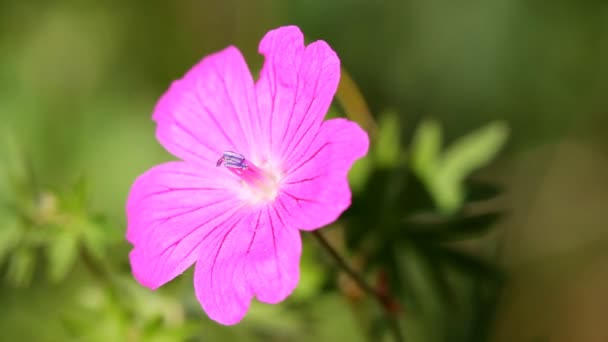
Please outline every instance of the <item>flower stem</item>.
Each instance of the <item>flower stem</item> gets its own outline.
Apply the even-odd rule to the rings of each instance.
[[[376,300],[382,309],[393,337],[396,342],[403,342],[404,340],[398,322],[388,307],[388,301],[391,299],[378,291],[369,284],[366,281],[359,273],[357,273],[325,238],[319,231],[312,231],[311,233],[318,242],[328,253],[334,260],[338,266],[340,268],[350,277],[354,280],[361,289]]]

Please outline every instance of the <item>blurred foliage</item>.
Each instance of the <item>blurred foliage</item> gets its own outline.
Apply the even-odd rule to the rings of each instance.
[[[493,123],[456,141],[441,155],[442,134],[439,124],[433,121],[424,121],[415,134],[411,153],[412,167],[416,174],[430,191],[433,198],[442,212],[449,214],[460,208],[465,197],[462,185],[464,179],[474,170],[488,163],[502,146],[507,138],[507,129],[504,123]]]
[[[495,211],[472,213],[459,209],[471,202],[490,199],[500,193],[496,186],[484,184],[483,189],[494,188],[491,192],[480,193],[469,180],[471,172],[489,161],[506,138],[505,126],[501,124],[491,124],[456,141],[444,154],[440,156],[441,136],[438,123],[431,121],[423,122],[416,132],[409,159],[402,154],[399,118],[391,111],[382,116],[379,126],[379,139],[366,158],[372,160],[373,166],[363,189],[355,195],[351,209],[344,215],[346,239],[350,251],[357,251],[367,259],[364,269],[370,272],[388,276],[388,288],[404,307],[407,337],[416,341],[483,341],[488,337],[477,324],[488,319],[503,277],[500,269],[464,248],[457,242],[481,236],[492,228],[502,215]],[[459,310],[472,310],[467,315],[454,317]],[[471,191],[465,198],[464,188]],[[450,202],[445,203],[446,193]]]
[[[194,297],[190,271],[154,293],[138,285],[130,274],[123,207],[131,181],[150,166],[173,158],[156,143],[150,113],[160,94],[202,56],[231,44],[241,47],[253,71],[258,70],[262,60],[256,52],[258,40],[268,29],[291,22],[300,26],[310,40],[325,39],[339,53],[345,73],[331,115],[346,115],[366,128],[374,140],[369,155],[356,163],[349,175],[353,190],[353,205],[340,221],[322,231],[375,288],[385,296],[408,341],[606,341],[604,324],[606,264],[605,204],[607,200],[608,144],[605,133],[608,122],[608,4],[603,1],[431,1],[297,0],[140,2],[63,0],[54,2],[30,1],[0,1],[0,298],[2,339],[30,341],[335,341],[390,341],[380,309],[305,236],[299,288],[286,302],[274,306],[255,303],[242,324],[226,328],[208,320]]]
[[[6,147],[2,155],[7,157],[3,162],[3,179],[6,186],[2,194],[2,214],[0,218],[4,221],[0,243],[0,265],[5,265],[7,282],[17,286],[27,286],[30,282],[38,262],[46,262],[39,268],[44,268],[50,281],[59,282],[63,280],[76,262],[81,249],[85,250],[98,260],[105,258],[106,245],[117,241],[118,236],[112,237],[107,231],[107,224],[102,216],[90,215],[87,202],[85,183],[81,181],[63,192],[56,194],[39,188],[29,162],[20,159],[19,153]]]

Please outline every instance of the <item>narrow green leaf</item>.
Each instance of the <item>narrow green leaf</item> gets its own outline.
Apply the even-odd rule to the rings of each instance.
[[[20,287],[27,286],[30,282],[33,275],[35,265],[36,255],[35,250],[21,245],[9,259],[8,267],[6,275],[7,279],[12,285]]]
[[[419,247],[413,244],[403,244],[398,252],[396,250],[396,261],[399,266],[399,273],[403,280],[402,281],[404,295],[411,310],[419,311],[416,313],[436,313],[441,311],[444,300],[437,295],[440,291],[434,277],[432,267],[430,260]]]
[[[380,117],[379,124],[379,132],[374,149],[375,158],[378,166],[390,167],[394,167],[398,165],[400,157],[400,134],[401,132],[398,114],[394,112],[386,112]]]
[[[505,214],[501,212],[493,212],[463,217],[452,218],[448,220],[422,221],[408,221],[405,223],[407,236],[416,239],[420,239],[438,241],[447,241],[467,239],[477,237],[485,233],[495,225]]]
[[[56,282],[63,280],[74,264],[76,260],[78,251],[78,237],[75,232],[68,230],[60,230],[49,242],[47,249],[48,267],[48,275],[51,281]]]
[[[479,276],[498,281],[504,280],[505,273],[497,266],[478,256],[451,248],[452,247],[439,247],[436,251],[439,256],[445,261],[447,265],[451,266],[455,269],[475,276]]]
[[[24,232],[20,224],[18,219],[14,216],[7,213],[0,213],[0,235],[0,264],[3,264],[4,262],[10,255],[19,244]]]
[[[440,158],[440,151],[442,143],[442,135],[441,128],[438,122],[434,120],[425,120],[420,125],[416,131],[413,139],[411,156],[412,160],[412,166],[415,173],[423,180],[430,180],[434,178],[438,170]]]
[[[508,136],[508,126],[503,122],[494,122],[458,140],[445,151],[441,165],[442,173],[451,178],[457,180],[461,180],[468,175],[474,170],[483,166],[493,159],[505,143]]]
[[[81,228],[83,246],[92,257],[98,260],[103,260],[106,255],[106,251],[107,245],[120,240],[121,236],[119,235],[119,231],[111,228],[105,217],[101,216],[91,216],[86,219]]]
[[[487,232],[500,220],[504,217],[504,212],[493,212],[460,218],[452,222],[441,237],[442,240],[459,240],[477,237]]]
[[[508,129],[505,123],[501,122],[494,122],[460,139],[450,146],[444,153],[440,163],[438,172],[430,184],[430,189],[435,199],[440,210],[446,214],[451,214],[461,207],[464,201],[465,195],[463,180],[473,171],[485,165],[496,155],[507,139],[508,133]]]

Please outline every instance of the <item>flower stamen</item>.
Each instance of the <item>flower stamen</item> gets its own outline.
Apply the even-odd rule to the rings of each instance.
[[[216,164],[217,167],[221,166],[223,162],[227,168],[232,168],[245,169],[248,167],[245,161],[245,157],[241,154],[235,152],[229,151],[225,151],[222,156],[218,160]]]
[[[261,169],[249,161],[240,153],[229,151],[225,151],[221,157],[217,161],[216,166],[224,165],[228,170],[239,177],[247,185],[246,190],[246,196],[255,202],[273,200],[278,193],[278,176],[268,170]]]

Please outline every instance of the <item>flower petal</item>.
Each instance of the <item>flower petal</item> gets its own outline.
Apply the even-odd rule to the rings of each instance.
[[[196,297],[209,317],[219,323],[227,325],[236,324],[243,318],[249,307],[253,294],[245,275],[246,264],[243,254],[239,252],[250,243],[252,232],[248,232],[256,217],[250,213],[241,218],[226,230],[207,241],[195,266],[194,283]]]
[[[256,233],[252,240],[248,253],[248,278],[257,299],[263,302],[274,304],[283,301],[296,287],[299,280],[299,263],[301,252],[301,239],[299,231],[296,227],[286,225],[276,208],[270,206],[260,213]]]
[[[211,240],[207,241],[195,269],[195,289],[197,297],[209,317],[218,322],[227,325],[236,324],[243,318],[254,295],[261,301],[269,303],[276,303],[281,301],[291,293],[298,283],[299,275],[299,261],[301,250],[301,242],[298,230],[284,226],[281,219],[271,207],[266,207],[259,210],[253,210],[227,231]]]
[[[142,285],[155,289],[182,273],[199,258],[202,241],[218,233],[238,219],[243,205],[234,192],[226,189],[234,189],[236,180],[221,174],[222,169],[214,166],[206,167],[183,162],[171,162],[154,167],[139,177],[132,186],[127,204],[127,240],[134,245],[130,258],[132,270],[135,277]]]
[[[250,154],[255,137],[259,136],[259,120],[255,103],[255,93],[252,76],[239,50],[232,46],[206,57],[185,74],[183,78],[174,82],[155,107],[153,118],[157,123],[157,137],[163,146],[173,154],[187,161],[208,163],[216,161],[224,151],[237,151],[246,155]]]
[[[259,52],[265,56],[265,62],[260,74],[260,78],[256,84],[256,89],[259,111],[263,123],[262,130],[265,141],[261,143],[261,148],[268,154],[268,158],[283,161],[289,160],[294,150],[310,144],[328,110],[339,83],[340,71],[340,62],[335,52],[323,41],[317,41],[305,47],[301,31],[296,26],[280,27],[267,33],[260,43]]]
[[[347,178],[347,174],[353,163],[367,153],[369,142],[367,134],[355,123],[345,119],[333,119],[324,122],[311,145],[306,149],[299,152],[288,167],[286,177],[282,185],[280,194],[277,201],[287,225],[292,225],[304,230],[312,230],[328,224],[336,220],[351,203],[351,194]]]

